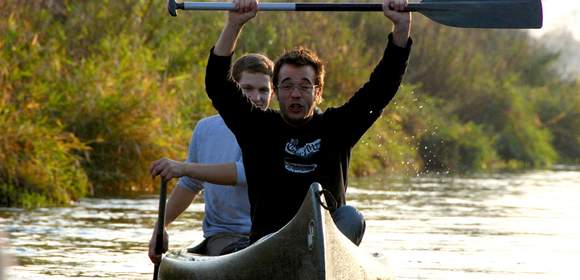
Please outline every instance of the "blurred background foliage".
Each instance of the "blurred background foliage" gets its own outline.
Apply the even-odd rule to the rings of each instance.
[[[215,113],[204,91],[204,71],[209,50],[217,38],[225,20],[225,12],[183,12],[176,19],[168,16],[164,0],[71,1],[67,0],[24,1],[9,0],[0,2],[0,180],[0,206],[30,207],[68,203],[86,195],[98,196],[127,195],[153,191],[153,183],[147,172],[149,163],[160,157],[184,159],[191,130],[199,119]],[[580,163],[580,83],[577,75],[563,74],[558,70],[560,53],[554,53],[524,31],[456,29],[438,25],[416,14],[413,27],[414,46],[404,85],[382,116],[355,148],[351,164],[352,175],[363,176],[380,172],[413,175],[423,172],[476,172],[509,168],[544,168],[556,163],[576,164]],[[301,45],[314,49],[327,65],[327,80],[322,109],[342,104],[366,79],[383,52],[390,24],[380,13],[302,13],[264,12],[245,27],[236,53],[261,52],[274,59],[285,50]]]

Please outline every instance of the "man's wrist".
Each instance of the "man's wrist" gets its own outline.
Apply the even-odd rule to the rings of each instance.
[[[195,168],[194,163],[183,163],[182,168],[182,177],[185,176],[192,178],[195,178]]]
[[[410,35],[410,22],[405,22],[403,23],[399,23],[395,24],[393,32],[393,36],[394,44],[400,47],[405,48],[409,39]]]
[[[238,22],[234,20],[228,19],[228,20],[225,26],[228,29],[232,31],[239,32],[243,27],[244,23]]]

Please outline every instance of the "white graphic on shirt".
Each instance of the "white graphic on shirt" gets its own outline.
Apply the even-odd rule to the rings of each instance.
[[[285,151],[290,155],[294,157],[285,158],[284,162],[286,170],[293,173],[299,173],[303,174],[312,172],[317,168],[317,164],[313,163],[304,162],[311,158],[315,154],[320,151],[320,144],[322,140],[318,139],[310,143],[306,143],[304,146],[300,147],[298,139],[292,139],[285,145]]]
[[[299,143],[297,139],[291,139],[286,145],[285,150],[287,153],[303,158],[307,158],[311,157],[314,153],[317,153],[320,149],[320,144],[321,140],[319,139],[316,140],[310,143],[306,143],[303,147],[298,147],[298,143]]]
[[[300,173],[302,174],[311,172],[315,170],[317,166],[317,164],[303,164],[293,163],[289,162],[286,158],[285,162],[285,169],[291,172],[296,173]]]

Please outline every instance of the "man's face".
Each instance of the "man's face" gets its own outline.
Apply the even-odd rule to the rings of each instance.
[[[302,124],[308,121],[312,115],[322,93],[322,89],[315,84],[315,71],[313,67],[309,65],[305,66],[296,66],[288,64],[284,64],[280,69],[278,78],[277,94],[281,113],[284,119],[291,124],[298,125]]]
[[[239,82],[240,87],[244,95],[250,99],[252,103],[258,107],[263,110],[267,109],[271,100],[272,91],[273,93],[271,79],[269,75],[261,73],[253,73],[244,71],[241,74]]]

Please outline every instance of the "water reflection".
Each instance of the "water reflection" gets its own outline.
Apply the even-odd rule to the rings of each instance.
[[[389,260],[391,266],[400,279],[574,279],[573,263],[580,255],[580,205],[576,201],[580,194],[580,171],[572,167],[560,170],[464,177],[369,178],[353,182],[348,191],[348,202],[361,209],[367,219],[367,232],[361,246],[385,262]],[[149,279],[153,268],[145,253],[157,213],[157,197],[143,197],[135,199],[86,199],[70,207],[24,211],[16,209],[0,209],[0,230],[9,234],[10,252],[17,257],[19,265],[9,270],[10,279],[91,279],[96,277],[108,279]],[[201,237],[201,220],[203,216],[203,205],[196,203],[170,227],[170,248],[180,248]]]
[[[567,264],[580,256],[580,230],[577,223],[580,217],[580,205],[574,201],[580,194],[580,172],[573,170],[562,170],[465,178],[415,178],[408,182],[394,180],[387,183],[389,192],[376,188],[355,190],[355,204],[361,208],[370,221],[368,230],[374,233],[365,237],[364,247],[373,250],[380,244],[401,279],[573,279],[575,274]]]

